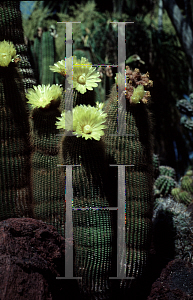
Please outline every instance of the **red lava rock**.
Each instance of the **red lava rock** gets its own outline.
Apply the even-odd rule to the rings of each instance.
[[[57,231],[54,227],[43,222],[42,221],[29,218],[11,218],[0,222],[0,300],[41,300],[80,299],[79,295],[78,284],[76,280],[56,279],[56,277],[65,277],[65,240]]]
[[[153,283],[150,294],[147,300],[159,300],[157,299],[164,300],[188,300],[193,299],[193,266],[191,263],[181,259],[176,259],[170,262],[169,262],[167,266],[163,269],[161,274],[159,278]]]

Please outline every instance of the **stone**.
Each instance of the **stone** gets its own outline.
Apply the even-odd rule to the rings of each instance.
[[[180,259],[176,259],[169,262],[167,266],[163,269],[159,278],[153,283],[150,294],[146,300],[155,300],[159,299],[166,300],[188,300],[193,299],[193,266],[190,262]]]
[[[56,279],[56,277],[65,277],[65,238],[62,237],[53,226],[47,224],[42,221],[29,218],[11,218],[0,222],[0,300],[22,300],[26,299],[31,300],[53,300],[80,299],[79,294],[80,296],[77,280],[61,279]]]

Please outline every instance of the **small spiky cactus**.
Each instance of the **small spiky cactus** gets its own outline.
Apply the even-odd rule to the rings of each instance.
[[[182,189],[187,191],[193,194],[193,177],[188,175],[186,175],[182,177],[181,181],[181,185]]]
[[[169,194],[170,194],[171,190],[175,187],[177,186],[177,182],[172,178],[170,176],[164,175],[160,175],[156,180],[154,184],[155,184],[156,187],[164,197]]]
[[[174,179],[176,179],[176,175],[175,171],[172,167],[166,166],[160,166],[159,169],[160,175],[163,175],[168,176]]]
[[[180,187],[175,187],[177,188],[172,189],[171,194],[177,202],[184,203],[182,204],[188,205],[192,203],[193,201],[193,172],[192,170],[188,170],[185,174],[180,180]]]

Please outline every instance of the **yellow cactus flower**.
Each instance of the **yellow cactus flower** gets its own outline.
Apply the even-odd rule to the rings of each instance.
[[[26,93],[26,97],[29,101],[27,102],[31,104],[33,108],[37,107],[39,108],[40,107],[45,108],[52,100],[56,100],[56,101],[61,98],[63,89],[58,85],[52,85],[50,88],[50,84],[46,85],[43,85],[33,86],[33,88],[27,90],[29,91]]]
[[[49,67],[51,71],[60,73],[62,76],[66,76],[72,69],[72,61],[73,63],[73,65],[80,65],[82,64],[87,65],[91,65],[93,64],[89,63],[87,59],[83,57],[82,56],[81,60],[77,59],[76,56],[72,56],[68,58],[69,59],[58,61],[58,62],[53,65],[55,66],[49,66]],[[72,60],[73,57],[73,61]]]
[[[52,72],[57,72],[64,76],[68,75],[69,76],[67,79],[70,85],[78,91],[83,94],[85,93],[87,89],[89,90],[93,90],[93,87],[97,87],[99,85],[95,82],[100,82],[101,80],[99,77],[99,72],[96,72],[96,67],[92,67],[92,65],[85,57],[81,57],[81,59],[77,59],[76,56],[72,56],[68,58],[68,59],[57,62],[54,66],[50,66],[50,70],[54,71]]]
[[[76,129],[77,124],[76,115],[76,110],[73,109],[73,111],[65,111],[65,110],[61,113],[61,117],[57,117],[58,121],[54,124],[57,126],[57,129],[66,129],[68,131],[75,131]],[[73,117],[73,125],[72,123],[72,116]],[[73,126],[74,127],[71,127],[71,123]]]
[[[72,64],[72,57],[73,59],[73,71],[74,73],[74,68],[81,67],[91,67],[92,65],[85,57],[81,57],[81,59],[77,59],[77,57],[76,56],[72,56],[66,60],[66,71],[67,75],[71,76]]]
[[[7,67],[12,60],[13,62],[13,60],[16,55],[16,50],[13,43],[8,41],[3,40],[5,41],[0,42],[0,66],[5,67]]]
[[[61,60],[54,64],[54,66],[49,66],[49,67],[51,71],[59,73],[63,76],[67,75],[66,74],[65,60]]]
[[[73,81],[70,75],[67,79],[70,85],[72,85],[72,87],[82,94],[84,94],[88,88],[88,90],[93,90],[93,87],[97,87],[99,85],[95,82],[100,82],[101,80],[99,77],[99,72],[95,72],[96,68],[91,66],[78,65],[73,67]]]
[[[68,130],[72,130],[71,124],[69,121],[73,113],[73,131],[77,138],[80,137],[87,139],[91,139],[100,140],[100,137],[105,134],[104,133],[103,129],[107,127],[103,124],[107,115],[107,114],[103,112],[96,107],[93,107],[89,105],[88,106],[84,105],[80,105],[73,108],[73,112],[67,111],[66,115],[64,110],[62,113],[61,118],[58,118],[59,122],[56,122],[57,128],[62,128]],[[65,118],[67,118],[67,122],[65,122]]]

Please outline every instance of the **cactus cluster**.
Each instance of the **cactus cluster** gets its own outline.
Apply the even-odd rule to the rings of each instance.
[[[171,194],[174,198],[175,201],[188,205],[192,203],[193,201],[193,170],[188,170],[185,174],[180,180],[180,186],[173,189],[172,188]]]
[[[117,84],[113,86],[104,110],[95,101],[96,97],[94,89],[99,81],[99,73],[86,58],[73,58],[73,79],[71,75],[72,57],[67,60],[58,62],[55,66],[50,66],[50,70],[45,68],[43,63],[53,65],[54,61],[53,39],[49,32],[43,32],[42,36],[35,41],[33,50],[36,57],[38,73],[41,85],[30,87],[24,86],[25,72],[20,71],[15,60],[6,66],[0,66],[0,81],[1,107],[0,111],[1,131],[1,141],[0,164],[2,170],[0,179],[1,187],[0,206],[1,220],[11,217],[32,217],[43,221],[56,227],[61,235],[65,236],[66,208],[65,193],[66,179],[66,169],[57,165],[74,165],[72,172],[73,200],[73,211],[74,271],[76,277],[82,277],[81,290],[90,300],[93,294],[107,294],[110,284],[109,279],[113,265],[117,258],[115,250],[116,222],[108,207],[117,207],[118,176],[116,168],[112,168],[109,164],[126,165],[125,170],[126,191],[125,214],[126,267],[126,276],[138,278],[142,274],[147,263],[150,246],[152,229],[153,199],[153,151],[152,116],[148,108],[150,93],[147,89],[153,85],[148,73],[142,75],[138,69],[133,70],[126,66],[126,77],[127,81],[126,94],[119,99],[121,103],[126,97],[126,111],[121,107],[118,118],[126,123],[126,136],[117,136]],[[21,16],[16,16],[20,5],[15,1],[4,1],[3,13],[6,8],[10,13],[3,15],[2,24],[6,23],[9,18],[13,13],[13,25],[16,17],[16,25],[21,23]],[[65,76],[72,87],[65,89],[53,83],[53,70]],[[12,32],[7,42],[12,41],[12,34],[18,35],[18,42],[23,34],[11,27]],[[73,104],[73,111],[68,111],[69,104]],[[5,30],[2,41],[7,37]],[[69,137],[65,132],[71,133]],[[25,67],[30,66],[26,63]]]

